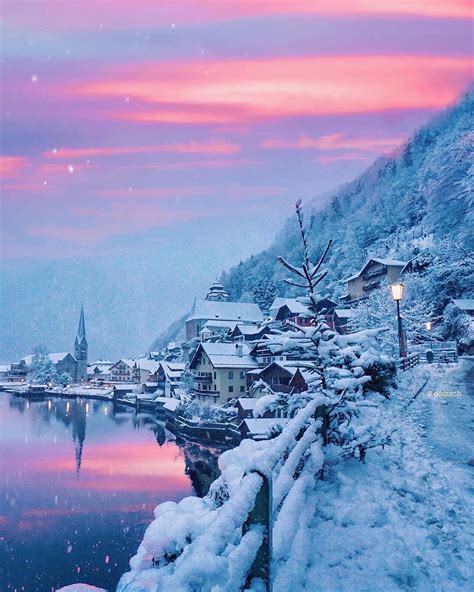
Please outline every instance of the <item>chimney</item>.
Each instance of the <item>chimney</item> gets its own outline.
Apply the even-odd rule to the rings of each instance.
[[[241,343],[236,343],[235,348],[236,346],[236,355],[240,357],[242,357],[243,353],[243,347]]]

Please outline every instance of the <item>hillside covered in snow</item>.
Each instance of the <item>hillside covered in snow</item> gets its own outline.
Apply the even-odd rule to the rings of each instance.
[[[472,212],[472,160],[470,156],[472,145],[472,119],[474,92],[472,88],[458,102],[415,133],[413,137],[391,157],[381,157],[361,175],[352,182],[338,189],[324,208],[314,201],[305,205],[307,226],[313,251],[319,254],[331,238],[334,242],[327,264],[330,270],[326,282],[327,292],[336,296],[343,290],[338,281],[358,270],[369,255],[391,256],[408,261],[424,251],[433,252],[444,238],[458,248],[469,247],[470,231],[473,227]],[[273,285],[282,295],[291,295],[291,289],[282,282],[286,272],[277,263],[276,256],[283,254],[289,261],[297,261],[300,256],[296,222],[293,216],[280,232],[271,248],[241,263],[222,276],[222,280],[233,300],[252,301],[256,292],[267,284]],[[459,295],[464,288],[453,286],[450,296]]]

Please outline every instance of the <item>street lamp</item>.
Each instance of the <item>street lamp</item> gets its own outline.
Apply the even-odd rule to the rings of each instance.
[[[406,354],[404,340],[402,325],[402,319],[400,313],[400,302],[403,297],[404,288],[404,284],[400,282],[390,285],[393,299],[397,305],[397,317],[398,327],[399,349],[400,358],[406,357]]]

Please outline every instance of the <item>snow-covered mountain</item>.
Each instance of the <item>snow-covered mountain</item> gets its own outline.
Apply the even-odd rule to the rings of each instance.
[[[472,121],[474,92],[472,88],[456,105],[448,109],[414,134],[412,138],[391,157],[381,157],[361,175],[352,182],[336,191],[324,208],[315,202],[305,204],[306,218],[312,248],[316,255],[323,250],[329,239],[334,241],[328,260],[329,271],[325,289],[336,296],[342,288],[337,281],[359,269],[368,255],[390,256],[406,260],[437,245],[445,237],[455,245],[468,247],[472,237],[473,220],[472,211]],[[221,277],[233,300],[250,301],[265,282],[275,286],[282,295],[291,294],[291,289],[282,282],[285,272],[276,261],[276,255],[284,255],[289,261],[298,261],[300,253],[295,219],[291,218],[280,232],[271,248],[241,263]]]

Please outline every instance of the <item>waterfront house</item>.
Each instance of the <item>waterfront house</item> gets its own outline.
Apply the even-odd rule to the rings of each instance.
[[[119,360],[114,364],[110,368],[110,378],[112,382],[138,382],[139,378],[139,374],[137,364],[135,359],[124,358]]]
[[[162,361],[156,373],[156,383],[157,389],[167,397],[172,397],[176,395],[181,383],[182,376],[186,366],[186,364],[182,362],[166,362]]]
[[[137,361],[138,383],[142,385],[146,385],[150,380],[150,376],[156,373],[160,366],[161,362],[148,358],[139,358]]]
[[[399,280],[401,272],[407,264],[407,262],[399,260],[387,258],[374,258],[369,259],[364,265],[361,270],[341,282],[347,284],[347,293],[340,299],[343,304],[350,304],[367,298],[372,292],[380,287],[383,281],[387,281],[393,283]]]
[[[99,359],[93,363],[89,364],[87,370],[88,380],[92,381],[103,382],[110,380],[110,368],[113,364],[111,361],[103,359]]]
[[[222,404],[245,394],[247,387],[247,372],[258,367],[258,363],[250,354],[250,349],[247,344],[237,343],[206,342],[199,345],[190,362],[190,369],[195,372],[194,388],[197,399],[217,404]]]

